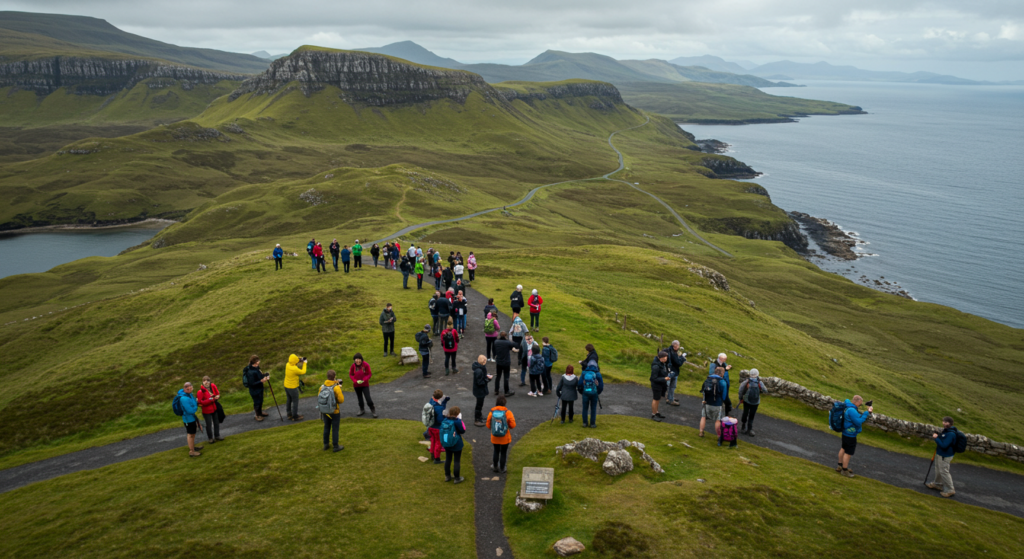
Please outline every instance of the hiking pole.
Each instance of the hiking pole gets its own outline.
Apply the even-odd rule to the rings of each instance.
[[[267,382],[270,387],[272,395],[273,398],[275,403],[275,407],[279,413],[280,420],[283,422],[283,416],[280,411],[279,405],[276,400],[276,395],[274,392],[272,382]]]
[[[550,422],[549,423],[549,427],[552,423],[553,425],[553,420],[558,416],[560,403],[560,399],[556,399],[556,403],[553,416]]]
[[[603,406],[600,398],[598,394],[597,399],[597,401],[599,405],[599,408],[603,410]]]
[[[934,463],[935,458],[937,454],[937,451],[933,453],[933,457],[930,462],[928,470],[925,478],[924,483],[926,486],[928,482],[928,478],[930,477],[930,472]]]

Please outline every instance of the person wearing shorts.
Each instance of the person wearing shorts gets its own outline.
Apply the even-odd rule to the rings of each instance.
[[[844,428],[842,432],[841,448],[838,454],[836,471],[842,475],[850,478],[855,477],[849,467],[850,458],[855,454],[857,442],[857,435],[861,432],[863,424],[870,416],[874,408],[869,405],[866,412],[860,412],[858,408],[864,403],[863,397],[856,395],[845,401],[846,407],[844,414]]]
[[[666,417],[659,413],[659,404],[661,399],[667,394],[670,378],[671,371],[667,361],[669,357],[667,352],[661,350],[652,362],[650,380],[653,394],[652,405],[652,420],[660,421]]]

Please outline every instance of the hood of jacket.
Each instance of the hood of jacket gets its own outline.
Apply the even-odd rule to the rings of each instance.
[[[575,374],[563,374],[563,378],[564,378],[569,381],[575,380],[577,378]]]
[[[299,361],[299,357],[295,354],[291,354],[289,358],[288,363],[293,366],[297,365]]]

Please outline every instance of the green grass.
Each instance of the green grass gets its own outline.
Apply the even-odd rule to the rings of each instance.
[[[350,557],[472,557],[475,553],[473,475],[457,487],[444,483],[441,468],[418,460],[427,447],[417,443],[423,425],[411,421],[342,419],[340,442],[347,448],[339,453],[321,451],[322,424],[317,421],[229,437],[225,442],[207,446],[199,458],[189,459],[185,447],[95,470],[71,474],[0,495],[0,521],[5,527],[4,555],[26,557],[58,554],[85,557],[192,556],[197,557],[255,556],[272,549],[277,556],[312,557],[341,553]],[[464,467],[473,463],[469,444],[463,454]]]
[[[571,425],[539,426],[521,439],[512,451],[504,505],[505,531],[516,557],[553,557],[552,543],[569,535],[585,543],[588,555],[613,558],[744,556],[801,557],[855,553],[868,557],[930,557],[938,555],[1013,557],[1024,543],[1022,519],[861,478],[845,479],[826,467],[740,442],[738,448],[717,447],[717,440],[696,437],[696,430],[629,417],[603,416],[600,430],[585,434],[611,441],[623,439],[645,443],[648,453],[665,468],[665,474],[654,474],[632,449],[635,471],[613,478],[602,472],[601,465],[571,454],[565,460],[554,455],[554,448],[582,437]],[[514,506],[514,494],[521,484],[521,467],[555,468],[555,496],[540,513],[524,514]]]
[[[619,84],[619,88],[624,100],[631,105],[649,112],[660,114],[678,122],[705,124],[735,124],[785,122],[796,116],[819,115],[858,114],[861,108],[845,104],[771,95],[749,86],[740,85],[687,82],[672,84],[646,83]]]

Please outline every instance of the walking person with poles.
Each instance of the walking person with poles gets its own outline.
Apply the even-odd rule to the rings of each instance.
[[[249,391],[250,396],[253,400],[254,418],[257,421],[263,421],[265,417],[269,415],[263,411],[263,404],[265,387],[269,385],[270,378],[269,374],[264,374],[260,369],[260,360],[258,356],[254,355],[250,358],[249,364],[243,370],[243,384]]]
[[[431,325],[428,324],[424,326],[423,330],[415,335],[415,340],[417,341],[422,363],[422,375],[424,379],[430,378],[430,374],[428,371],[430,360],[430,352],[433,341],[430,337]]]
[[[936,444],[936,450],[932,460],[935,467],[934,481],[925,484],[930,489],[940,491],[940,497],[949,498],[955,496],[955,489],[950,472],[950,464],[955,453],[966,451],[966,436],[955,428],[953,418],[947,416],[942,419],[943,429],[940,433],[933,433],[932,437]]]
[[[865,412],[860,412],[859,407],[864,404],[863,397],[856,395],[845,401],[845,410],[843,414],[843,424],[841,448],[838,454],[836,471],[842,475],[851,478],[855,477],[849,466],[850,458],[855,454],[857,443],[857,435],[861,432],[863,424],[870,416],[874,409],[869,403]]]
[[[345,448],[339,444],[340,412],[340,406],[344,401],[344,395],[342,391],[342,381],[336,380],[337,376],[335,370],[328,370],[326,375],[327,379],[318,391],[317,404],[324,425],[323,434],[323,450],[326,451],[333,447],[333,451],[337,452]]]
[[[300,377],[307,373],[307,359],[291,354],[285,369],[285,378],[283,383],[286,393],[286,408],[288,420],[299,421],[305,417],[298,413],[299,402],[299,388],[301,381]]]
[[[350,367],[349,374],[353,384],[353,388],[357,397],[360,411],[356,416],[361,416],[365,414],[364,401],[365,405],[369,407],[373,418],[377,418],[374,404],[370,395],[369,384],[372,374],[369,364],[364,361],[361,353],[356,353],[353,359],[353,363]]]

